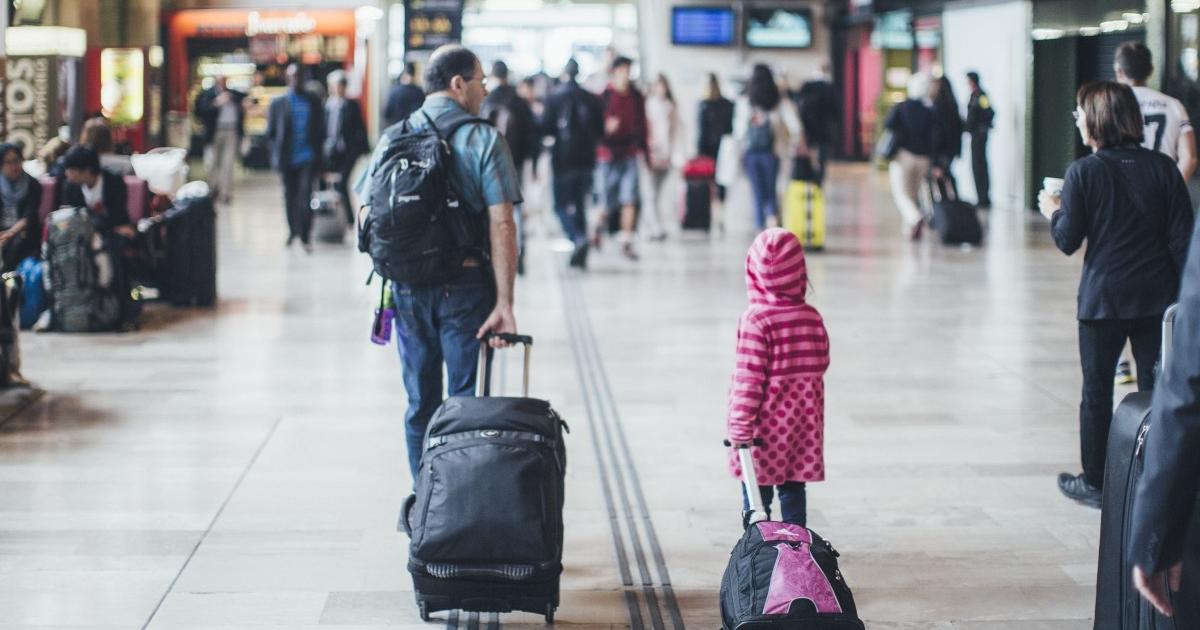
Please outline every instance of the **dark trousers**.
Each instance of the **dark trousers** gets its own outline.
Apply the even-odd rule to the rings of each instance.
[[[1097,320],[1079,321],[1078,332],[1080,357],[1083,377],[1082,398],[1080,406],[1080,440],[1084,478],[1091,486],[1102,488],[1108,438],[1113,412],[1114,380],[1117,362],[1127,340],[1131,343],[1134,357],[1138,365],[1138,387],[1141,391],[1152,389],[1154,380],[1154,366],[1158,358],[1161,340],[1161,316],[1131,320]]]
[[[483,267],[466,271],[463,278],[443,285],[423,286],[393,285],[396,319],[397,345],[403,368],[403,379],[408,401],[405,417],[406,442],[410,469],[415,481],[424,445],[424,437],[429,421],[443,401],[443,363],[448,381],[445,388],[449,396],[473,395],[475,389],[480,345],[475,336],[496,304],[495,282]]]
[[[777,488],[780,502],[780,512],[783,522],[789,523],[801,526],[806,526],[807,499],[806,494],[806,486],[804,482],[790,481],[776,487],[768,485],[759,486],[761,497],[769,519],[771,512],[771,504]],[[749,502],[743,483],[743,510],[750,510]]]
[[[349,225],[352,226],[356,225],[357,208],[352,206],[349,191],[350,176],[354,166],[353,162],[337,172],[339,179],[334,185],[334,190],[338,192],[342,199],[343,207],[345,208],[346,216]]]
[[[988,136],[988,131],[971,132],[971,150],[972,170],[976,188],[979,206],[990,206],[990,182],[986,148]]]
[[[554,208],[567,237],[577,246],[587,244],[586,207],[586,197],[593,187],[593,168],[563,168],[555,170],[552,183]]]
[[[284,190],[284,198],[286,215],[289,231],[289,237],[299,238],[303,243],[309,243],[312,223],[312,214],[310,206],[313,188],[314,174],[314,169],[311,163],[283,168],[281,174]]]

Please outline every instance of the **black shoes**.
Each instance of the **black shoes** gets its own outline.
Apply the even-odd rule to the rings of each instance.
[[[1061,473],[1058,478],[1058,486],[1063,495],[1081,504],[1097,509],[1101,508],[1103,494],[1101,489],[1091,485],[1084,480],[1083,475],[1073,475],[1069,473]]]
[[[583,243],[576,246],[569,260],[569,266],[573,268],[578,268],[581,270],[586,270],[589,247],[588,243]]]

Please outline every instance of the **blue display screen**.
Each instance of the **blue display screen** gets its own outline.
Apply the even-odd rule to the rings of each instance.
[[[676,45],[717,46],[733,46],[736,27],[736,19],[733,9],[726,7],[712,7],[678,6],[672,8],[672,43]]]

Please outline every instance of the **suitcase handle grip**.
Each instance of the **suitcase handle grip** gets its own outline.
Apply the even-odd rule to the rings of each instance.
[[[750,513],[746,524],[752,524],[767,520],[766,512],[758,484],[751,448],[763,446],[762,438],[754,438],[750,444],[739,444],[736,449],[742,471],[742,480],[745,494],[750,506]],[[731,441],[725,440],[726,446],[732,446]]]
[[[495,337],[511,344],[521,344],[524,348],[524,360],[522,397],[528,397],[530,366],[530,357],[533,340],[532,336],[509,333],[496,333],[488,332],[481,341],[479,363],[477,376],[476,395],[482,397],[491,395],[492,369],[495,350],[488,342]]]

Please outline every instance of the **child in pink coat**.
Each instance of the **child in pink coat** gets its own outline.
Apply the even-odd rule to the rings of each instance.
[[[769,513],[773,496],[778,489],[782,521],[804,526],[807,520],[806,482],[824,480],[823,442],[824,428],[824,374],[830,362],[828,337],[821,315],[805,301],[808,284],[803,248],[797,237],[787,230],[775,228],[761,232],[747,254],[746,271],[749,305],[739,320],[736,363],[729,397],[728,438],[734,445],[751,443],[757,437],[763,444],[752,451],[763,502]],[[731,451],[731,469],[735,477],[742,477],[736,451]],[[744,497],[744,510],[749,510],[748,497]]]

